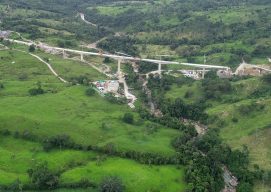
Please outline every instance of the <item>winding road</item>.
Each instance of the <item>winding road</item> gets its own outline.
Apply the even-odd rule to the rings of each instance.
[[[93,23],[88,21],[85,19],[85,15],[83,13],[79,13],[81,19],[86,23],[95,27],[97,27],[97,25]]]

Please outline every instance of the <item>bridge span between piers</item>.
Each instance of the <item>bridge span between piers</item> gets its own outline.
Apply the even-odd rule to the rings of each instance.
[[[117,55],[105,53],[99,53],[95,52],[83,51],[73,49],[63,48],[51,46],[41,43],[36,43],[32,41],[25,41],[10,39],[5,39],[14,43],[26,45],[31,46],[29,45],[33,45],[42,49],[44,49],[58,51],[62,52],[64,58],[66,55],[66,53],[72,53],[80,55],[81,62],[82,61],[84,61],[84,56],[95,56],[106,57],[114,59],[118,61],[118,75],[122,74],[121,73],[121,64],[125,61],[141,61],[151,63],[158,64],[158,68],[157,73],[161,75],[162,71],[162,65],[179,65],[186,66],[203,69],[204,72],[206,68],[207,69],[215,69],[230,70],[230,68],[228,67],[216,65],[197,64],[191,63],[183,63],[175,61],[169,61],[143,58],[128,56]]]

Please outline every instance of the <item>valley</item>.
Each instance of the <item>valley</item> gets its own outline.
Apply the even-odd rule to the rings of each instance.
[[[270,2],[266,0],[233,1],[193,0],[176,1],[172,0],[139,1],[85,0],[72,1],[68,0],[44,1],[16,0],[12,1],[0,0],[0,191],[30,191],[81,192],[85,191],[172,192],[254,192],[269,192],[271,184],[271,152],[270,147],[271,129],[271,65],[270,61],[271,53]]]

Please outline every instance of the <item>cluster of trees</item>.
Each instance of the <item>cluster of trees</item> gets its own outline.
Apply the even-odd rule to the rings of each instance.
[[[211,99],[221,100],[221,99],[223,95],[232,93],[233,89],[230,81],[226,79],[212,78],[205,78],[202,82],[202,86],[204,94],[204,97],[206,100]]]
[[[170,86],[175,83],[177,83],[181,84],[182,82],[174,78],[169,76],[165,76],[162,79],[158,77],[154,76],[150,76],[148,83],[148,87],[152,92],[152,98],[153,96],[155,102],[164,115],[167,116],[173,117],[178,119],[182,118],[185,119],[189,119],[197,121],[203,121],[207,119],[207,115],[204,112],[204,111],[206,107],[204,103],[205,102],[200,101],[196,103],[192,104],[186,104],[182,99],[178,98],[173,101],[169,99],[166,99],[164,95],[166,91],[170,90]]]
[[[87,76],[83,75],[79,75],[81,76],[77,76],[70,78],[70,83],[71,81],[73,85],[79,84],[82,85],[87,85],[85,86],[89,85],[89,82],[91,82],[91,78],[90,80]]]
[[[172,117],[187,119],[193,120],[197,121],[202,120],[202,121],[207,118],[207,114],[204,113],[205,105],[204,107],[203,103],[187,104],[182,100],[182,99],[178,98],[173,101],[167,100],[162,103],[164,104],[160,104],[160,108],[163,113],[166,114],[167,114]]]
[[[257,88],[257,89],[253,91],[251,95],[248,97],[253,98],[267,97],[271,96],[271,75],[269,74],[267,74],[262,77],[262,79],[263,83],[258,87]]]
[[[116,96],[112,93],[109,93],[105,94],[105,99],[111,103],[116,104],[125,104],[127,103],[127,99],[124,97],[114,97]]]
[[[216,99],[219,97],[204,97],[202,103],[186,104],[180,99],[172,101],[165,99],[165,91],[168,90],[171,84],[175,83],[180,85],[193,83],[189,80],[183,79],[174,79],[166,76],[162,79],[150,77],[148,86],[152,91],[154,98],[163,114],[163,117],[158,118],[151,115],[147,110],[141,109],[139,112],[140,116],[152,121],[161,123],[172,128],[176,128],[182,130],[182,134],[178,137],[172,140],[172,146],[176,149],[178,162],[182,164],[186,165],[185,179],[188,184],[188,191],[220,191],[224,186],[223,172],[222,167],[226,166],[239,180],[238,191],[243,192],[251,192],[255,181],[255,180],[264,178],[264,172],[257,167],[254,170],[248,169],[249,165],[249,160],[247,147],[240,150],[233,150],[220,139],[218,129],[211,129],[203,136],[197,135],[194,127],[192,126],[183,125],[180,121],[181,117],[203,122],[209,118],[204,112],[206,99]],[[202,81],[202,85],[204,92],[218,92],[217,96],[233,92],[230,82],[227,80],[212,79],[213,74],[208,74],[206,80]],[[252,105],[247,108],[262,109],[261,105],[253,106]]]
[[[240,105],[237,109],[239,113],[243,116],[251,114],[251,113],[264,110],[265,106],[266,105],[258,103],[252,102],[248,104],[246,104]]]
[[[212,129],[207,132],[204,136],[198,136],[198,139],[193,139],[196,137],[187,132],[176,138],[172,143],[176,150],[182,158],[182,162],[186,165],[185,178],[189,185],[188,191],[220,191],[224,186],[224,181],[222,176],[223,172],[222,167],[227,166],[230,171],[237,177],[239,183],[238,192],[252,192],[253,186],[255,179],[261,179],[263,176],[263,171],[258,168],[254,170],[249,170],[249,160],[247,147],[242,150],[231,150],[230,147],[223,143],[219,135],[219,131],[216,129]]]
[[[134,89],[138,90],[142,89],[142,81],[141,81],[138,73],[134,72],[133,66],[130,64],[126,64],[125,67],[125,73],[126,71],[125,79],[127,83],[129,86],[134,88]]]
[[[57,148],[61,150],[61,149],[74,148],[75,143],[74,143],[68,135],[62,134],[64,135],[58,135],[48,138],[46,138],[43,142],[43,147],[45,151],[48,151],[52,149]]]
[[[55,189],[57,186],[59,182],[59,174],[53,173],[53,172],[49,170],[48,165],[46,162],[42,162],[35,165],[30,169],[27,171],[30,178],[32,184],[38,189]]]
[[[58,40],[57,42],[57,46],[62,48],[66,48],[75,47],[77,46],[77,43],[75,41],[69,40]]]
[[[113,53],[116,52],[120,52],[134,56],[136,56],[140,53],[135,45],[136,42],[134,38],[124,35],[121,36],[111,36],[102,41],[97,44],[98,47],[102,49]]]
[[[29,35],[29,38],[34,39],[47,37],[52,35],[61,39],[65,38],[68,42],[69,39],[78,40],[82,40],[95,41],[99,39],[112,33],[111,31],[106,28],[102,27],[95,27],[88,25],[83,24],[79,22],[79,18],[74,17],[77,13],[76,7],[79,9],[80,5],[87,3],[82,0],[77,2],[79,3],[74,6],[70,6],[75,4],[70,1],[64,2],[66,3],[55,1],[45,2],[37,1],[33,2],[29,1],[18,1],[16,0],[11,3],[5,0],[2,1],[3,5],[9,5],[11,8],[11,10],[7,11],[7,14],[2,13],[3,22],[0,24],[3,28],[12,30],[27,34]],[[13,9],[24,9],[26,14],[30,14],[36,11],[36,13],[32,15],[34,17],[28,16],[28,19],[22,19],[21,15],[16,15],[11,14]],[[57,21],[61,21],[61,25],[43,22],[42,22],[37,19],[51,19]],[[40,29],[40,27],[47,28],[47,31],[54,29],[56,32],[47,33]],[[71,34],[64,33],[64,31],[68,32]],[[46,12],[43,11],[50,11]]]

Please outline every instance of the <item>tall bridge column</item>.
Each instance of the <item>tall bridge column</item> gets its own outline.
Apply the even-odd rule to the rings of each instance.
[[[205,77],[205,72],[206,74],[205,68],[203,68],[202,75],[202,79],[206,78]]]
[[[84,57],[82,53],[81,52],[80,57],[81,61],[84,61]]]
[[[161,63],[159,63],[158,66],[158,73],[161,78]]]
[[[117,73],[119,77],[121,74],[121,59],[118,59],[118,66]]]
[[[66,54],[64,49],[62,50],[63,58],[64,60],[66,58]]]

